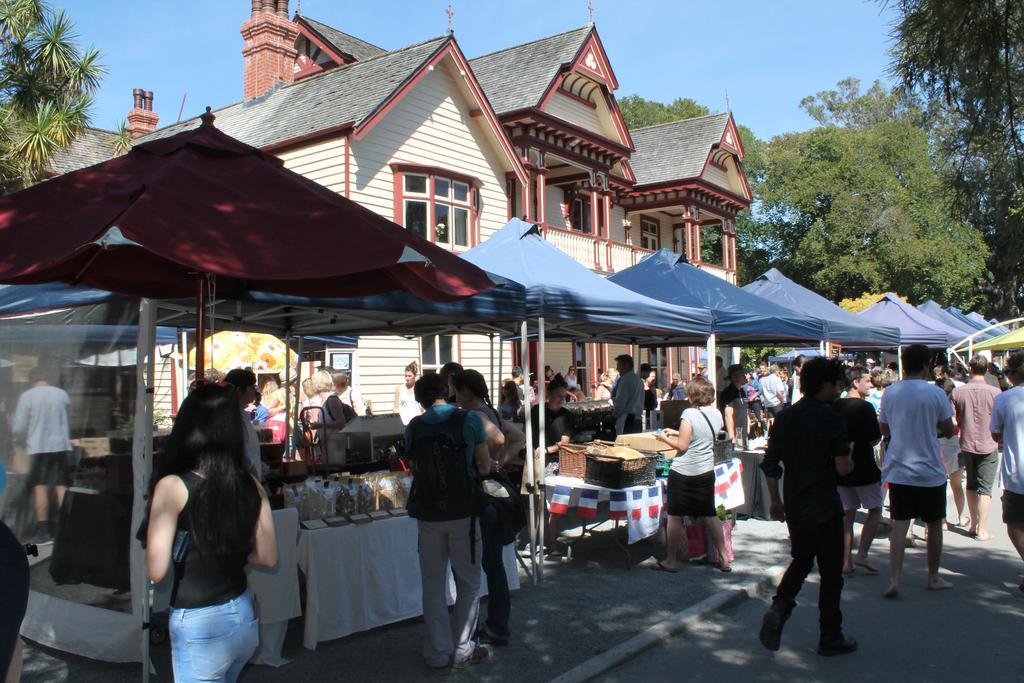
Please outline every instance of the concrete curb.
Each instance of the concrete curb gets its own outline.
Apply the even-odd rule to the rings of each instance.
[[[605,673],[643,652],[690,628],[714,613],[732,606],[746,599],[755,598],[773,589],[779,582],[788,564],[767,569],[760,578],[730,589],[723,589],[700,602],[651,627],[634,637],[584,662],[552,679],[549,683],[584,683]]]

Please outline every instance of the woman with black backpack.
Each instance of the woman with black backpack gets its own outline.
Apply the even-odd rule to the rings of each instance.
[[[451,380],[458,407],[479,415],[484,425],[488,448],[492,461],[492,474],[483,484],[486,495],[486,505],[480,514],[480,521],[483,552],[481,562],[488,584],[488,617],[477,633],[478,639],[498,646],[508,644],[510,636],[509,622],[511,605],[508,583],[503,561],[503,549],[506,544],[513,542],[519,529],[519,497],[509,481],[500,473],[508,452],[502,420],[491,404],[486,383],[482,375],[474,370],[465,370],[454,375]],[[519,446],[511,449],[517,454],[521,444],[521,438]]]

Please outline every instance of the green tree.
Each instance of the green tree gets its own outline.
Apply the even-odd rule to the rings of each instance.
[[[73,24],[62,10],[53,11],[43,0],[0,0],[0,190],[13,191],[37,181],[53,151],[69,144],[88,123],[88,115],[93,93],[103,72],[95,49],[79,50]]]
[[[894,3],[900,16],[896,25],[892,67],[906,89],[923,95],[932,107],[943,110],[941,125],[936,130],[958,213],[982,231],[991,253],[988,263],[991,277],[981,290],[993,313],[1014,317],[1024,310],[1024,258],[1019,247],[1024,241],[1024,59],[1024,4],[1017,0],[978,0],[970,3],[957,0],[899,0]]]
[[[797,281],[833,300],[856,297],[866,292],[899,290],[917,301],[930,297],[947,304],[970,307],[979,300],[977,285],[983,280],[988,251],[979,232],[949,212],[951,195],[935,162],[925,113],[912,100],[875,84],[862,94],[858,81],[849,78],[833,90],[807,98],[800,104],[821,125],[808,131],[777,136],[765,147],[756,192],[758,204],[753,227],[742,246]]]
[[[627,124],[630,129],[640,128],[665,123],[707,115],[711,113],[710,109],[688,98],[678,98],[668,104],[646,99],[638,95],[628,95],[617,100],[620,109]]]

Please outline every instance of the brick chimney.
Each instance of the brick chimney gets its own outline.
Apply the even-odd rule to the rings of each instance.
[[[158,123],[158,115],[152,111],[153,97],[153,92],[135,88],[133,92],[133,107],[127,115],[128,129],[133,138],[137,138],[155,131]]]
[[[289,0],[251,0],[251,18],[242,25],[241,33],[245,43],[242,52],[244,59],[243,96],[246,101],[263,95],[279,82],[292,83],[297,53],[294,45],[298,34],[298,28],[289,18]]]

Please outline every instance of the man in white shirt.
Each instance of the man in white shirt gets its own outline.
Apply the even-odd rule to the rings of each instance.
[[[769,368],[769,374],[761,379],[761,383],[762,399],[768,414],[769,423],[781,412],[784,406],[786,390],[786,386],[778,374],[778,365],[772,364]]]
[[[617,434],[637,433],[642,431],[642,419],[645,389],[644,381],[634,371],[634,362],[631,356],[623,354],[616,358],[616,368],[619,373],[619,377],[612,391]]]
[[[888,484],[893,525],[890,537],[891,582],[885,596],[894,597],[898,594],[905,548],[904,541],[912,521],[919,518],[926,523],[928,530],[927,538],[928,590],[952,588],[951,584],[938,576],[943,540],[942,535],[946,509],[946,472],[938,437],[950,438],[954,432],[952,405],[943,390],[931,382],[930,351],[920,344],[903,348],[902,359],[905,379],[894,384],[885,391],[878,420],[882,435],[888,440],[882,471],[883,480]]]
[[[52,537],[53,532],[49,524],[50,495],[51,489],[56,497],[56,506],[59,510],[68,487],[70,475],[68,458],[71,448],[68,413],[70,402],[69,395],[64,390],[49,384],[46,370],[40,366],[30,370],[29,377],[32,386],[20,396],[13,419],[12,430],[16,439],[24,442],[26,452],[31,462],[27,483],[32,488],[37,522],[33,540],[43,542]]]
[[[367,412],[366,404],[358,390],[351,386],[349,375],[343,372],[338,374],[343,375],[344,379],[336,379],[335,383],[337,390],[338,398],[345,404],[352,408],[357,416],[365,416]]]
[[[793,380],[791,396],[789,401],[791,405],[795,403],[801,399],[800,384],[800,376],[805,358],[802,354],[798,354],[793,359],[791,363],[793,370]]]
[[[1003,452],[1001,470],[1003,517],[1010,539],[1020,555],[1024,560],[1024,353],[1015,353],[1008,361],[1006,371],[1007,377],[1013,384],[1012,388],[1002,393],[995,401],[990,429],[994,440],[1002,446]],[[1018,588],[1024,592],[1024,579]]]

